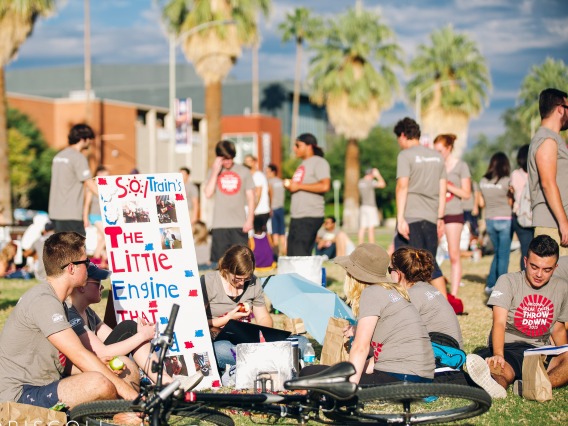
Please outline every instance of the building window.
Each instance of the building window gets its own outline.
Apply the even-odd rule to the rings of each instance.
[[[236,162],[242,164],[244,159],[248,155],[252,155],[258,158],[258,135],[255,133],[240,133],[238,134],[232,133],[230,134],[223,134],[221,139],[232,141],[235,145],[237,152],[235,159]]]

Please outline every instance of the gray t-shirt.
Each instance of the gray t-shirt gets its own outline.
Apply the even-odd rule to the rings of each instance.
[[[31,384],[35,386],[44,386],[60,379],[64,371],[66,358],[48,341],[47,337],[71,327],[67,319],[66,309],[48,283],[40,283],[26,292],[20,299],[8,318],[0,335],[0,401],[17,401],[21,395],[23,384]]]
[[[246,190],[254,190],[254,183],[249,169],[239,164],[234,164],[231,169],[222,169],[217,178],[214,197],[215,204],[211,229],[228,228],[242,228],[246,220],[245,208],[247,204]],[[210,177],[211,171],[208,172]]]
[[[535,134],[530,143],[528,161],[529,185],[532,207],[533,210],[532,221],[533,226],[553,228],[559,227],[547,203],[539,180],[538,171],[536,165],[536,153],[538,149],[546,139],[552,139],[558,144],[556,182],[559,190],[564,210],[568,215],[568,148],[565,142],[559,134],[541,126]]]
[[[561,256],[558,261],[558,266],[554,272],[554,276],[564,280],[568,282],[568,256]]]
[[[85,333],[87,329],[95,333],[98,326],[102,321],[93,309],[87,306],[86,312],[87,320],[87,325],[76,309],[72,304],[68,309],[69,322],[77,335],[80,336]]]
[[[433,223],[437,223],[440,189],[440,180],[446,179],[446,172],[443,157],[436,151],[420,145],[416,145],[400,152],[397,159],[397,178],[405,177],[409,177],[408,192],[404,217],[409,223],[421,220],[425,220]]]
[[[375,186],[377,180],[371,179],[367,179],[363,178],[359,180],[358,185],[361,203],[362,206],[367,206],[376,207]]]
[[[500,218],[512,218],[512,207],[509,203],[509,198],[507,195],[509,191],[510,181],[510,177],[503,177],[496,182],[493,178],[491,181],[484,177],[483,177],[479,184],[482,195],[485,202],[485,219]]]
[[[403,374],[411,374],[426,378],[433,378],[434,374],[435,363],[430,339],[426,328],[416,308],[395,290],[388,290],[379,285],[369,285],[363,290],[360,300],[360,311],[358,319],[371,316],[379,317],[371,342],[374,351],[375,369],[379,371]]]
[[[324,217],[324,198],[323,194],[318,194],[306,191],[297,191],[291,195],[291,218],[318,217]],[[323,158],[315,155],[304,160],[296,170],[292,178],[292,181],[303,184],[313,184],[330,177],[330,167],[328,162]]]
[[[537,346],[541,346],[549,344],[550,333],[556,321],[564,322],[568,321],[568,286],[566,281],[553,276],[547,284],[539,289],[533,289],[526,280],[525,271],[503,274],[498,280],[494,289],[487,303],[488,307],[498,306],[508,310],[508,314],[505,332],[505,343],[524,342]]]
[[[82,221],[83,215],[83,209],[84,191],[83,182],[92,177],[87,160],[82,154],[72,147],[68,147],[59,152],[53,159],[49,201],[49,217],[54,220],[78,220]]]
[[[454,310],[445,297],[438,290],[428,283],[424,282],[418,282],[408,289],[412,304],[416,307],[429,334],[433,332],[443,333],[452,337],[459,343],[460,348],[463,348],[463,340],[460,325]]]
[[[268,182],[272,189],[271,209],[274,210],[284,207],[285,192],[282,179],[278,178],[279,177],[269,178]]]
[[[219,318],[225,315],[236,307],[238,303],[248,302],[254,307],[265,306],[264,293],[260,281],[254,276],[252,281],[248,285],[237,303],[227,295],[224,289],[219,271],[211,271],[204,274],[205,280],[205,288],[202,288],[207,317],[209,319]]]
[[[199,198],[199,192],[198,188],[194,183],[190,182],[185,182],[186,197],[188,205],[188,210],[191,212],[193,209],[193,199],[195,198]]]
[[[448,186],[452,185],[461,189],[462,183],[462,179],[466,179],[471,177],[469,168],[465,162],[458,160],[458,161],[451,171],[447,172],[447,182]],[[446,196],[445,215],[455,215],[463,213],[462,199],[454,194],[447,191]]]

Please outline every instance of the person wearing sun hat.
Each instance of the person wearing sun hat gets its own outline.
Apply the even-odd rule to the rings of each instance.
[[[101,302],[104,286],[102,282],[110,277],[111,271],[100,268],[95,264],[90,262],[87,269],[87,280],[85,286],[76,288],[72,292],[70,296],[71,304],[68,309],[69,321],[73,329],[85,347],[89,349],[99,357],[106,359],[118,356],[125,362],[129,370],[137,372],[140,366],[151,380],[155,380],[157,375],[148,368],[152,364],[147,362],[150,351],[150,340],[155,336],[155,325],[141,319],[137,322],[130,320],[122,321],[113,329],[104,323],[89,305]],[[186,390],[193,388],[200,382],[203,377],[200,373],[192,376],[177,376],[171,377],[164,372],[163,384],[171,383],[175,379],[179,379],[182,387]],[[128,358],[130,354],[137,365],[133,365]],[[124,377],[128,380],[132,380],[132,377]]]
[[[334,262],[346,270],[344,291],[358,321],[356,328],[352,327],[345,330],[347,337],[355,333],[348,359],[356,367],[356,374],[349,380],[365,385],[375,385],[398,381],[431,382],[434,376],[435,362],[430,340],[428,333],[416,308],[411,304],[407,291],[391,280],[389,269],[390,257],[384,249],[374,244],[367,243],[359,245],[349,256],[335,257]],[[373,352],[374,366],[371,372],[365,367],[370,346]]]

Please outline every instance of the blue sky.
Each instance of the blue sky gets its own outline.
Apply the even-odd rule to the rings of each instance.
[[[408,61],[412,58],[419,43],[429,43],[430,32],[451,23],[456,31],[465,33],[476,42],[489,65],[493,85],[489,104],[477,119],[471,120],[469,143],[475,142],[480,132],[492,137],[502,133],[503,127],[500,117],[504,110],[515,105],[522,81],[533,66],[542,64],[548,56],[568,64],[568,0],[363,0],[364,7],[379,12],[384,22],[393,29]],[[91,0],[92,63],[168,63],[168,50],[164,27],[160,21],[160,11],[154,0]],[[21,48],[19,54],[7,69],[78,64],[83,62],[83,0],[69,0],[61,2],[54,16],[39,21],[32,35]],[[293,79],[295,47],[293,42],[282,43],[277,28],[288,12],[299,6],[304,6],[323,16],[332,17],[355,4],[355,0],[273,0],[272,15],[261,23],[262,43],[259,59],[261,80]],[[413,115],[413,109],[400,95],[396,105],[382,114],[379,123],[389,126],[404,115]],[[231,73],[232,77],[243,80],[251,80],[251,51],[246,49]],[[185,62],[183,54],[178,47],[178,61]],[[407,76],[401,73],[400,78],[402,85]],[[306,57],[304,69],[306,74],[308,62]]]

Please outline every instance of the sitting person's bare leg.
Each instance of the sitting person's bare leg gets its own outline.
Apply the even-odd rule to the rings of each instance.
[[[86,372],[62,379],[59,383],[57,389],[59,400],[64,403],[70,408],[72,408],[82,403],[98,400],[104,400],[117,399],[118,395],[115,386],[106,378],[101,374],[97,372]]]
[[[550,363],[547,370],[552,387],[555,388],[561,387],[568,384],[568,351],[553,358]]]

